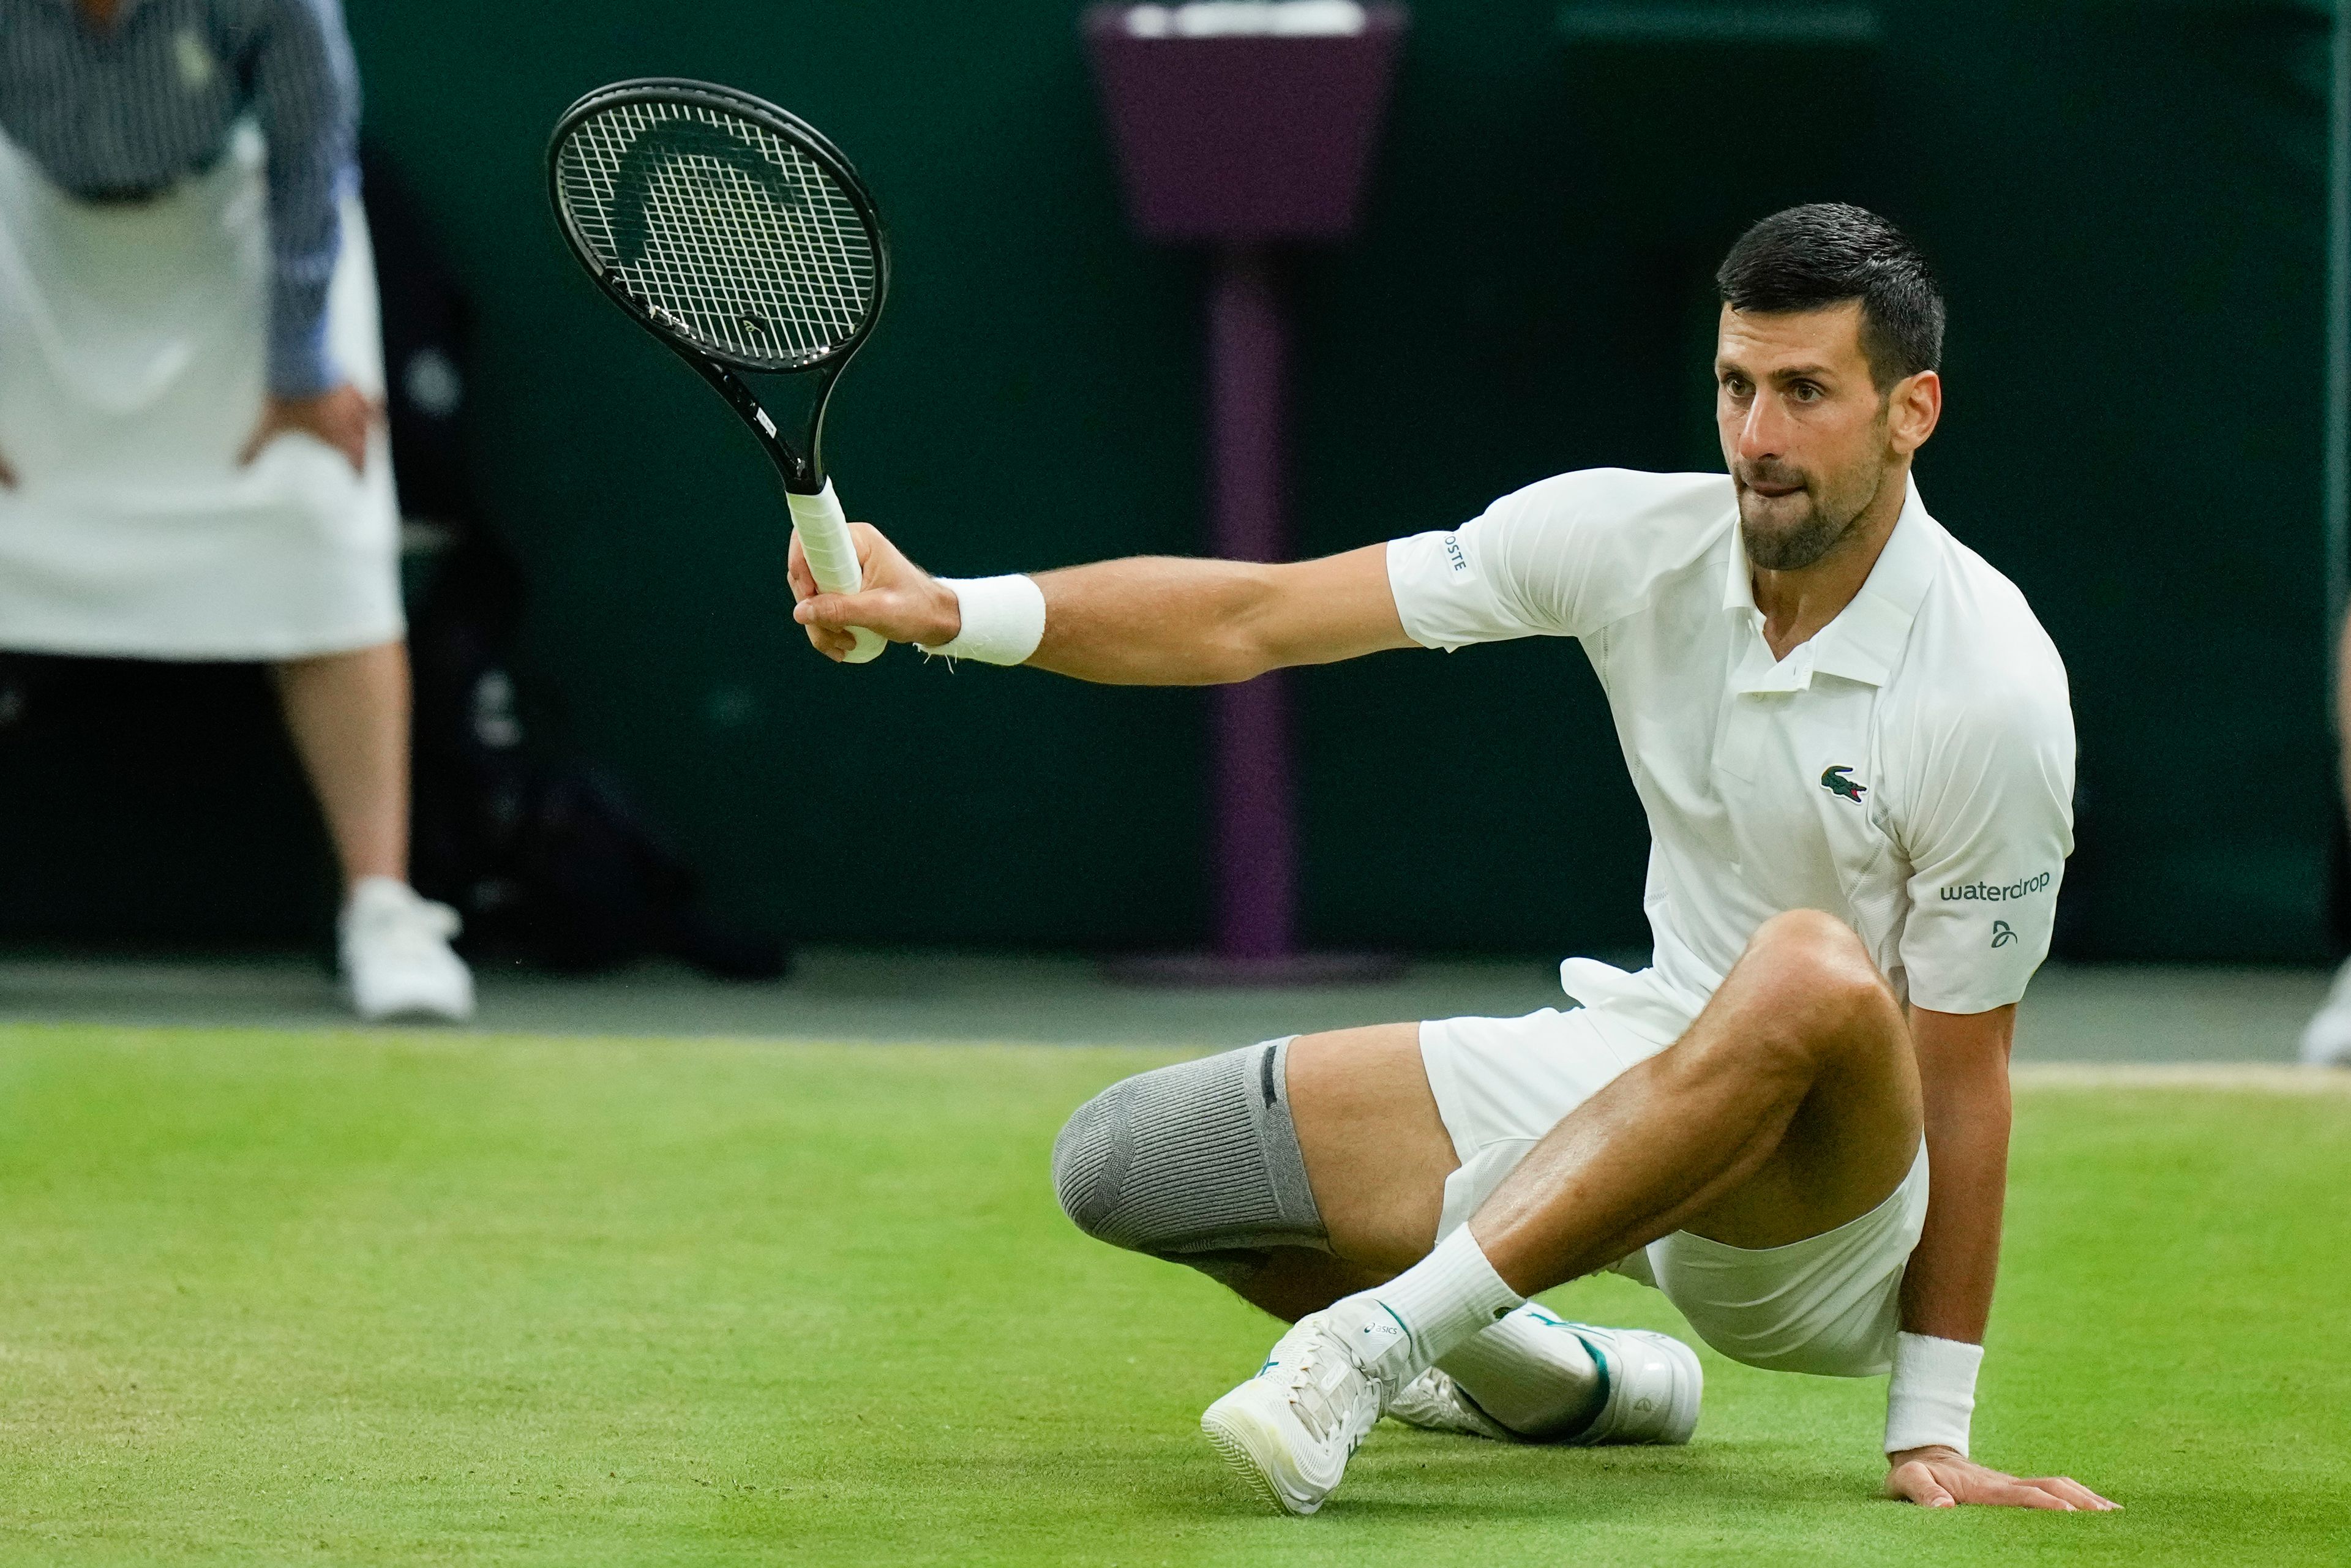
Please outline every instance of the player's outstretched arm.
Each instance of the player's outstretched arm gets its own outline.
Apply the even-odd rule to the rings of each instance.
[[[1243,681],[1275,668],[1336,661],[1413,644],[1403,630],[1387,576],[1384,544],[1313,561],[1275,565],[1168,558],[1132,558],[1037,574],[1045,606],[1043,637],[1025,663],[1081,679],[1115,685],[1203,685]],[[789,565],[796,618],[819,651],[838,661],[850,650],[850,627],[865,626],[888,639],[939,649],[965,630],[956,590],[917,567],[871,525],[852,527],[867,586],[853,595],[819,594],[795,538]]]
[[[1957,1015],[1913,1006],[1909,1014],[1933,1182],[1924,1230],[1904,1275],[1901,1301],[1903,1338],[1928,1357],[1982,1343],[1993,1295],[2005,1194],[2011,1114],[2009,1064],[2016,1009],[2013,1004],[1981,1013]],[[1964,1454],[1965,1416],[1958,1417],[1957,1446],[1930,1439],[1951,1418],[1934,1412],[1956,1401],[1957,1390],[1934,1388],[1935,1374],[1922,1365],[1918,1383],[1901,1398],[1917,1402],[1908,1411],[1894,1407],[1896,1395],[1889,1389],[1887,1496],[1926,1506],[1988,1505],[2064,1511],[2105,1511],[2118,1506],[2066,1477],[2018,1478],[1977,1463]],[[1905,1381],[1901,1353],[1897,1353],[1896,1386]],[[1964,1373],[1972,1404],[1972,1363]]]

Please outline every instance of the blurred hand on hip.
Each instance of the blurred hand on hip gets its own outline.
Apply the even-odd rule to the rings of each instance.
[[[364,471],[368,432],[381,415],[381,406],[347,382],[309,398],[287,398],[272,395],[267,399],[259,423],[239,456],[240,465],[250,464],[271,441],[290,431],[307,434],[343,455],[356,473]]]

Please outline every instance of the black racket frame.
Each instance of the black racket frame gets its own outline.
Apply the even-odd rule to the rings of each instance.
[[[549,202],[568,247],[602,293],[712,386],[751,430],[790,493],[814,496],[824,488],[823,426],[832,391],[851,360],[871,334],[887,301],[891,266],[888,238],[871,193],[845,154],[817,129],[787,110],[739,89],[692,78],[644,78],[615,82],[585,94],[564,111],[550,135],[545,158]],[[799,149],[836,182],[856,210],[872,240],[875,268],[872,304],[850,337],[818,359],[790,367],[764,364],[703,345],[668,326],[648,305],[632,295],[580,232],[561,191],[560,153],[573,132],[588,118],[631,102],[678,104],[704,108],[748,120]],[[818,378],[808,419],[805,455],[783,439],[775,423],[739,373],[811,374]]]

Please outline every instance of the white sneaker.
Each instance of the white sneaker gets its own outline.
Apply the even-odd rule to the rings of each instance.
[[[363,878],[353,890],[339,919],[340,967],[357,1013],[370,1022],[402,1016],[464,1022],[473,1015],[475,999],[471,972],[448,945],[462,926],[454,909],[422,898],[404,883],[382,875]]]
[[[1255,1493],[1290,1515],[1311,1515],[1341,1483],[1348,1458],[1382,1414],[1384,1390],[1378,1378],[1360,1364],[1324,1312],[1303,1317],[1276,1343],[1260,1373],[1212,1405],[1202,1417],[1203,1432],[1228,1465]]]
[[[1506,1442],[1526,1441],[1520,1435],[1497,1422],[1468,1397],[1450,1375],[1433,1366],[1404,1388],[1389,1405],[1385,1414],[1402,1424],[1426,1430],[1473,1436]]]
[[[1646,1444],[1677,1446],[1689,1442],[1701,1412],[1703,1371],[1694,1352],[1684,1343],[1660,1333],[1567,1322],[1531,1301],[1518,1311],[1578,1339],[1601,1370],[1602,1408],[1583,1428],[1562,1437],[1531,1438],[1508,1428],[1489,1416],[1445,1373],[1433,1367],[1397,1395],[1386,1413],[1409,1426],[1502,1440],[1570,1446]]]
[[[2351,962],[2346,962],[2337,974],[2325,1003],[2309,1022],[2301,1038],[2301,1059],[2305,1064],[2314,1066],[2351,1067]]]

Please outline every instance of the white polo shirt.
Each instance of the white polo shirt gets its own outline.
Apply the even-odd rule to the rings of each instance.
[[[2018,589],[1928,514],[1915,488],[1862,591],[1831,623],[1778,661],[1764,642],[1729,476],[1593,470],[1558,476],[1502,498],[1462,528],[1394,540],[1387,549],[1390,581],[1406,634],[1432,648],[1544,634],[1580,638],[1603,685],[1653,838],[1645,902],[1655,941],[1653,967],[1635,976],[1583,957],[1562,965],[1565,990],[1665,1041],[1685,1030],[1767,917],[1799,907],[1828,911],[1854,927],[1899,994],[1925,1009],[1972,1014],[2018,1000],[2046,952],[2072,826],[2074,739],[2064,666]]]

